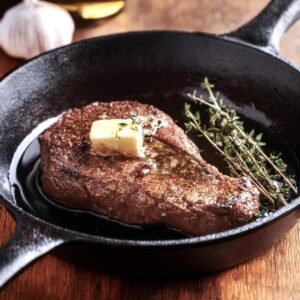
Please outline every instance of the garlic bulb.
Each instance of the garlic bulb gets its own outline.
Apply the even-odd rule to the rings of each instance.
[[[6,12],[0,24],[0,44],[4,50],[10,55],[15,57],[28,59],[43,52],[71,43],[75,27],[74,22],[70,15],[64,10],[58,6],[37,0],[24,0],[23,2],[13,7]]]

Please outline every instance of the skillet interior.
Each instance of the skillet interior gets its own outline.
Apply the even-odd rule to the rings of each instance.
[[[276,138],[281,139],[283,144],[287,144],[296,157],[296,163],[300,147],[297,137],[297,127],[300,115],[300,106],[297,102],[297,95],[299,95],[300,79],[296,70],[280,61],[259,51],[206,35],[200,37],[196,34],[156,32],[157,33],[136,33],[97,39],[76,44],[41,57],[29,63],[1,82],[0,88],[1,117],[3,124],[0,131],[1,172],[6,175],[15,149],[25,136],[40,122],[69,108],[102,99],[108,100],[130,98],[136,98],[155,105],[162,109],[176,119],[181,119],[182,99],[178,95],[190,88],[198,85],[204,76],[208,76],[228,98],[232,100],[241,113],[254,120],[262,126]],[[62,219],[50,219],[56,225],[63,226]],[[18,202],[21,207],[26,208],[23,202]]]

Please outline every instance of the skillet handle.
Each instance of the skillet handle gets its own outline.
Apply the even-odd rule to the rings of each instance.
[[[277,53],[279,43],[282,36],[300,17],[300,0],[272,0],[260,14],[248,23],[237,30],[224,35],[224,37],[237,39],[256,46],[261,47],[270,52]]]
[[[17,224],[15,234],[9,242],[0,249],[0,291],[6,283],[33,261],[45,254],[56,247],[66,242],[66,239],[62,238],[58,232],[52,228],[50,229],[45,223],[41,222],[26,214],[15,214],[10,211],[15,219]]]

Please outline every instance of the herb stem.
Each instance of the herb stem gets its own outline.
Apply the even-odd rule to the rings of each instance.
[[[263,186],[257,179],[255,176],[244,161],[240,154],[238,153],[237,152],[237,157],[239,161],[242,165],[245,172],[255,183],[258,188],[262,193],[273,205],[275,204],[274,200],[270,197],[268,192]],[[240,166],[241,165],[237,166],[240,167]]]
[[[234,128],[256,148],[259,153],[263,156],[270,165],[271,167],[275,169],[278,174],[286,181],[295,194],[298,194],[297,188],[292,184],[288,177],[284,175],[281,171],[269,158],[262,150],[256,141],[255,141],[240,128],[240,127],[233,123]],[[195,93],[193,95],[189,94],[195,102],[199,102],[208,106],[211,108],[216,110],[223,116],[228,120],[230,120],[230,118],[229,114],[223,111],[218,103],[217,99],[213,93],[211,88],[214,86],[210,84],[209,83],[206,77],[205,80],[202,86],[204,86],[208,92],[209,93],[209,97],[213,103],[213,104],[209,103],[202,98],[198,97]]]
[[[237,135],[233,136],[240,142],[240,147],[242,147],[247,155],[251,158],[251,160],[255,165],[261,174],[263,175],[270,185],[276,189],[278,189],[277,188],[273,182],[270,179],[268,175],[262,168],[258,163],[257,161],[252,154],[245,145],[242,144],[241,141]],[[239,153],[235,150],[237,155],[239,155]]]
[[[234,161],[226,155],[226,153],[219,147],[214,143],[212,139],[208,136],[206,131],[202,130],[202,129],[199,124],[196,120],[193,114],[190,113],[189,116],[193,121],[195,125],[199,131],[216,150],[223,155],[226,161],[230,166],[236,175],[237,176],[239,176],[238,172],[234,169],[236,168]],[[244,162],[240,155],[239,156],[240,162],[244,165],[246,170],[245,170],[247,174],[252,180],[255,185],[262,194],[269,200],[272,205],[274,205],[274,201],[268,194],[268,193],[262,185],[257,181],[255,177]]]
[[[249,142],[254,145],[259,152],[266,160],[270,165],[270,166],[274,168],[278,174],[280,174],[282,178],[286,181],[291,188],[295,194],[298,194],[297,188],[295,187],[294,186],[288,178],[288,177],[284,175],[281,171],[269,158],[261,149],[251,138],[249,138]],[[243,134],[244,138],[245,137],[247,136],[239,130],[241,134]]]
[[[293,177],[287,174],[287,166],[279,154],[271,153],[269,156],[260,148],[266,144],[261,141],[262,134],[255,135],[254,129],[249,133],[244,130],[244,126],[242,122],[234,109],[227,107],[219,97],[219,93],[213,93],[213,87],[206,77],[201,86],[207,93],[207,98],[205,99],[194,92],[188,95],[194,103],[202,104],[208,107],[209,127],[202,125],[199,112],[193,114],[190,109],[190,105],[186,104],[185,109],[185,113],[187,121],[185,124],[187,130],[196,132],[200,136],[202,136],[223,156],[225,161],[228,165],[231,172],[234,176],[248,176],[261,193],[262,197],[261,207],[265,208],[265,203],[263,199],[269,201],[269,207],[276,208],[287,204],[286,198],[293,194],[298,195],[298,191],[296,183]]]

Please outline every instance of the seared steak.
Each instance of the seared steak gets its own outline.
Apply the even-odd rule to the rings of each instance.
[[[130,101],[122,101],[107,103],[95,103],[79,109],[74,109],[66,113],[58,121],[39,136],[41,148],[41,180],[45,193],[54,200],[70,208],[86,209],[106,215],[113,219],[132,224],[141,224],[164,223],[192,235],[202,235],[225,230],[247,223],[258,213],[259,205],[259,192],[248,178],[232,178],[222,174],[214,167],[206,163],[202,158],[196,146],[174,122],[169,116],[152,106]],[[143,116],[153,116],[164,121],[168,126],[159,128],[151,138],[145,138],[144,144],[148,157],[144,159],[140,158],[128,158],[120,156],[102,157],[93,152],[89,138],[89,131],[93,121],[103,118],[111,119],[128,118],[133,112]]]

